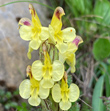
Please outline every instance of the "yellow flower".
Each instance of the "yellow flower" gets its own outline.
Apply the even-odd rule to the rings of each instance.
[[[20,29],[19,30],[20,35],[23,40],[30,41],[29,46],[29,48],[33,49],[36,50],[37,50],[42,43],[44,41],[49,38],[48,28],[44,27],[42,27],[42,26],[36,12],[34,8],[30,3],[29,6],[29,10],[32,16],[32,21],[27,18],[23,18],[19,21],[19,25],[21,25]],[[29,59],[31,56],[29,54],[30,53],[32,52],[32,50],[30,51],[30,49],[29,49],[28,54]]]
[[[67,82],[63,79],[62,78],[61,87],[58,83],[53,86],[52,91],[52,97],[55,102],[59,103],[60,108],[63,110],[68,110],[71,106],[71,102],[75,102],[79,97],[79,89],[77,85],[72,83],[70,86],[70,88],[68,88],[68,86]]]
[[[54,12],[51,23],[49,26],[49,35],[50,33],[49,42],[55,44],[56,44],[56,46],[59,50],[61,52],[65,52],[66,48],[67,50],[67,46],[66,42],[70,42],[73,41],[74,37],[75,39],[76,34],[75,33],[75,29],[71,27],[67,28],[63,30],[61,30],[62,26],[62,22],[61,19],[63,15],[65,15],[64,11],[61,7],[57,7]]]
[[[25,99],[28,99],[29,104],[33,106],[38,106],[40,104],[41,100],[42,99],[46,99],[48,97],[49,93],[49,89],[45,89],[40,86],[40,82],[34,79],[31,72],[31,66],[28,66],[27,69],[27,75],[29,75],[30,79],[31,80],[27,79],[23,80],[20,85],[19,88],[19,92],[21,97]]]
[[[41,79],[41,82],[40,83],[43,88],[52,88],[54,84],[54,82],[61,80],[62,76],[63,78],[64,72],[64,67],[62,63],[63,62],[58,61],[60,60],[56,60],[52,63],[54,64],[51,64],[51,61],[49,56],[47,52],[45,55],[44,66],[40,60],[35,61],[32,65],[32,72],[33,76],[35,79],[40,81]]]
[[[78,48],[78,45],[83,42],[82,38],[78,36],[76,36],[76,37],[72,42],[68,43],[68,47],[66,51],[67,52],[61,53],[63,52],[59,52],[59,60],[63,63],[64,63],[66,59],[67,65],[68,63],[71,67],[71,72],[74,73],[75,71],[75,63],[76,65],[75,53]]]

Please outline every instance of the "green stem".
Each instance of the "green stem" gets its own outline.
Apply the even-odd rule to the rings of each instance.
[[[41,101],[42,111],[50,111],[48,106],[45,100],[43,100]]]
[[[22,2],[25,2],[36,3],[46,7],[51,9],[54,10],[53,8],[40,2],[27,0],[21,0],[17,1],[11,2],[1,5],[0,6],[1,7],[11,4]]]
[[[51,103],[50,107],[52,110],[53,111],[59,111],[59,106],[57,102],[56,104],[53,100],[51,95],[49,95],[49,99]]]

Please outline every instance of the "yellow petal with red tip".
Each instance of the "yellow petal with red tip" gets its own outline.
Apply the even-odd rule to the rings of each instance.
[[[76,36],[74,40],[73,39],[72,44],[75,44],[78,48],[78,45],[82,43],[83,41],[81,37],[80,36]]]
[[[29,4],[29,10],[32,16],[32,23],[34,19],[36,21],[36,25],[40,26],[41,28],[41,23],[37,14],[32,4]]]
[[[22,25],[31,26],[32,24],[31,20],[27,18],[21,18],[19,22],[19,25]]]
[[[65,15],[63,8],[59,7],[57,7],[54,12],[51,23],[51,25],[55,31],[56,33],[60,31],[62,27],[62,23],[61,18],[64,14]]]

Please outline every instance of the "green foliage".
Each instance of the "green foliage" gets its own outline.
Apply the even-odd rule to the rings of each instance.
[[[0,90],[0,102],[4,107],[5,110],[10,110],[10,108],[13,108],[17,110],[18,111],[32,111],[33,110],[34,111],[36,108],[37,107],[33,107],[26,103],[23,102],[22,101],[20,106],[17,101],[14,100],[14,97],[19,95],[19,93],[18,89],[16,90],[12,93],[8,91],[2,90]],[[41,108],[40,107],[36,109],[38,110],[36,111],[41,111]]]
[[[100,18],[95,19],[102,24],[110,25],[110,19],[109,21],[110,17],[110,2],[107,0],[96,0],[94,11],[94,14],[98,16],[100,16]]]
[[[81,111],[91,111],[90,107],[83,103],[82,106]],[[90,104],[91,100],[87,97],[83,97],[83,100],[88,104]]]
[[[11,108],[11,107],[15,107],[14,108],[18,105],[16,102],[7,102],[9,103],[5,104],[5,109],[7,109],[7,110]]]
[[[72,105],[70,109],[67,111],[80,111],[80,107],[78,103],[72,103]]]
[[[53,8],[47,5],[37,1],[32,0],[34,1],[30,0],[22,0],[16,1],[18,0],[11,2],[1,5],[0,6],[1,7],[15,3],[24,2],[34,3],[39,4],[46,7],[51,9],[54,10]]]
[[[101,76],[98,80],[95,86],[93,93],[92,103],[93,111],[104,111],[104,105],[101,99],[99,98],[102,97],[103,89],[104,80],[104,76]]]
[[[101,62],[102,67],[101,70],[102,74],[106,75],[104,76],[105,80],[103,81],[105,81],[106,93],[106,97],[109,97],[110,95],[110,64],[106,64],[103,62]]]
[[[107,39],[104,38],[100,38],[96,40],[93,45],[93,53],[96,60],[102,60],[106,58],[110,55],[110,41]]]
[[[28,111],[27,106],[27,104],[23,102],[21,105],[22,106],[18,106],[17,104],[16,109],[19,111]]]
[[[69,7],[73,14],[73,16],[74,14],[76,18],[77,17],[81,15],[88,14],[89,13],[90,15],[91,5],[92,7],[91,2],[90,0],[89,1],[87,0],[65,0],[65,1]]]
[[[72,76],[70,75],[68,75],[68,83],[69,87],[72,82]]]

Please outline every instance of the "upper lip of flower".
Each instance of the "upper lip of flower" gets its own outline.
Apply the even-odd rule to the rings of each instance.
[[[48,28],[44,27],[42,27],[41,23],[34,8],[30,3],[29,5],[29,10],[32,16],[32,21],[26,18],[22,18],[19,22],[19,23],[21,26],[19,30],[20,35],[22,39],[28,41],[30,40],[29,47],[30,47],[35,50],[37,50],[41,44],[41,43],[47,39],[48,39],[49,35],[48,32]],[[32,51],[28,52],[31,53],[31,52]]]

